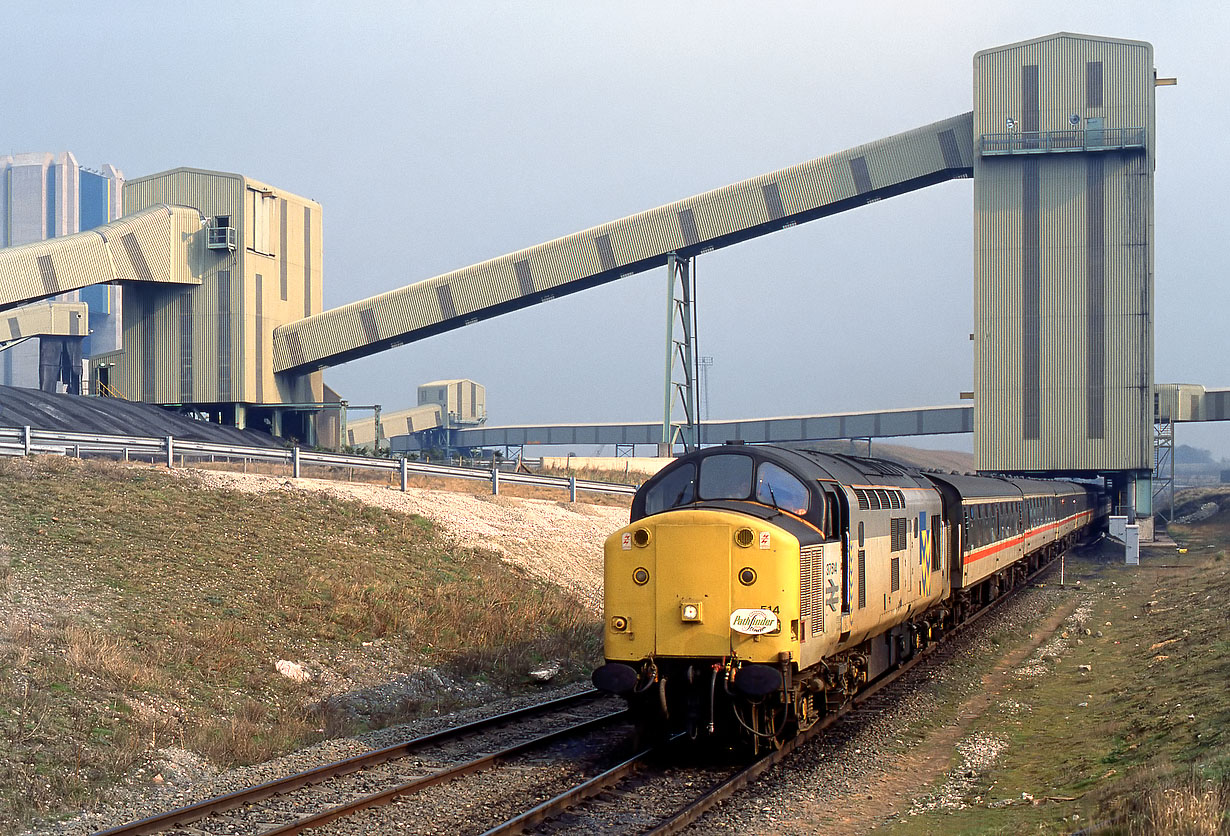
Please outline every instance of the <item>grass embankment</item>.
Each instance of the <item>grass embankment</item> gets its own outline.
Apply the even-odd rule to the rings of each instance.
[[[10,831],[31,817],[79,808],[105,795],[106,787],[161,746],[178,745],[224,765],[259,761],[329,735],[349,733],[451,706],[480,682],[511,686],[525,682],[525,670],[546,659],[564,660],[562,680],[583,676],[599,655],[598,626],[565,593],[516,572],[493,555],[457,547],[427,520],[302,492],[275,491],[259,495],[207,490],[153,469],[49,458],[0,461],[0,831]],[[383,700],[379,711],[359,718],[340,710],[345,689],[393,680],[428,665],[462,686],[422,690]],[[302,663],[314,679],[300,684],[274,671],[280,659]]]
[[[966,792],[965,808],[911,816],[890,830],[895,834],[1069,833],[1084,829],[1103,834],[1230,834],[1230,623],[1225,602],[1230,598],[1230,491],[1217,498],[1222,510],[1212,519],[1190,526],[1172,526],[1170,533],[1185,553],[1158,546],[1143,550],[1140,567],[1122,565],[1122,556],[1067,559],[1067,581],[1080,581],[1079,601],[1092,609],[1087,628],[1069,637],[1063,649],[1043,662],[1048,670],[1040,676],[1010,676],[974,729],[1007,742],[998,761]]]

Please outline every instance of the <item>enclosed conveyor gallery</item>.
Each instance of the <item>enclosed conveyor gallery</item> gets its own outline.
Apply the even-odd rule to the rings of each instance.
[[[685,199],[296,321],[275,329],[273,348],[276,372],[315,371],[665,264],[669,253],[689,257],[950,179],[973,176],[973,113],[965,114]]]

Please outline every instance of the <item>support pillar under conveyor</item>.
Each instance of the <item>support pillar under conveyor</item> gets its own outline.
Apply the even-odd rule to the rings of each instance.
[[[1153,495],[1153,477],[1151,471],[1142,470],[1138,471],[1120,471],[1103,474],[1111,497],[1111,514],[1127,517],[1128,524],[1139,525],[1140,542],[1152,542],[1154,538]]]
[[[672,456],[676,445],[682,444],[685,452],[697,449],[701,439],[697,392],[699,354],[697,350],[695,297],[695,258],[682,258],[673,252],[667,256],[667,306],[664,396],[664,413],[659,456],[666,457]]]
[[[1154,453],[1155,465],[1153,473],[1153,489],[1152,496],[1154,505],[1160,512],[1161,506],[1160,501],[1168,500],[1168,522],[1174,522],[1175,490],[1175,460],[1174,456],[1175,424],[1171,417],[1154,425]]]
[[[67,394],[82,395],[82,361],[84,336],[66,336],[44,335],[39,337],[39,377],[40,389],[45,392],[56,393],[59,384],[64,384]]]

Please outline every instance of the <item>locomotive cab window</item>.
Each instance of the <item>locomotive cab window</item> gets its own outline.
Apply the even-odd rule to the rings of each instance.
[[[806,514],[809,506],[809,493],[804,483],[781,467],[771,462],[762,462],[757,470],[756,500],[764,504],[770,505],[797,515]]]
[[[696,468],[694,464],[688,463],[665,475],[661,481],[648,490],[645,496],[645,514],[654,514],[664,510],[693,502],[695,498],[695,478]]]
[[[699,496],[703,500],[746,499],[752,495],[753,458],[745,455],[727,455],[710,456],[702,460],[700,477]]]

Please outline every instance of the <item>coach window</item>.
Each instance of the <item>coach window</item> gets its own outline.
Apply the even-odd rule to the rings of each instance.
[[[653,514],[674,507],[691,503],[695,497],[695,477],[696,469],[694,464],[688,463],[665,474],[659,482],[647,491],[645,499],[645,514]]]
[[[710,456],[702,460],[699,489],[699,498],[706,500],[737,499],[748,499],[752,493],[753,459],[745,455],[722,454]]]
[[[805,484],[783,468],[771,462],[761,462],[757,472],[756,497],[757,501],[800,515],[806,514],[809,506],[809,494]]]

